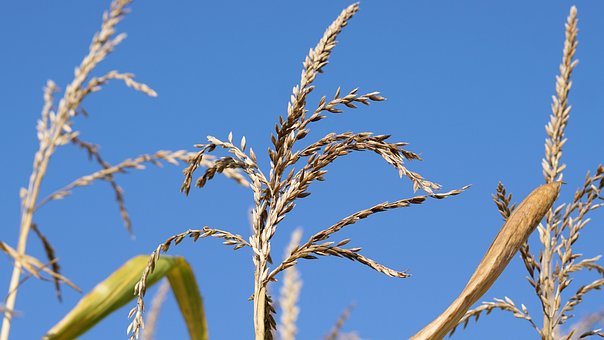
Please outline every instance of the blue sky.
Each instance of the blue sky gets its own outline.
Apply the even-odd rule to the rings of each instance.
[[[409,270],[410,279],[392,279],[349,261],[333,258],[302,262],[299,267],[303,280],[299,339],[318,339],[327,333],[347,304],[356,306],[344,329],[367,339],[400,339],[414,334],[443,310],[461,290],[503,222],[490,197],[501,180],[518,201],[543,181],[541,169],[547,120],[563,43],[563,25],[572,2],[418,2],[366,1],[342,34],[325,73],[319,76],[309,106],[315,106],[321,95],[331,96],[339,85],[345,91],[359,87],[361,92],[380,91],[388,100],[333,116],[314,126],[308,140],[317,139],[330,132],[365,131],[392,135],[392,140],[410,142],[409,149],[425,158],[408,166],[449,190],[471,183],[472,188],[460,196],[374,216],[343,231],[340,238],[352,237],[351,245],[363,247],[364,254],[390,267]],[[113,69],[132,72],[159,92],[159,98],[149,98],[115,82],[83,103],[90,116],[74,123],[84,140],[100,144],[109,163],[162,149],[189,149],[210,135],[225,139],[231,130],[237,139],[244,134],[268,172],[267,148],[277,117],[284,114],[292,87],[299,81],[302,60],[328,25],[349,2],[312,0],[303,2],[182,1],[177,3],[138,1],[119,29],[129,37],[99,68],[97,75]],[[70,198],[47,205],[34,219],[55,245],[65,274],[86,291],[132,256],[150,253],[161,240],[186,229],[206,225],[245,234],[249,231],[247,214],[253,202],[249,191],[219,177],[202,190],[193,190],[188,198],[179,192],[183,167],[165,166],[119,176],[136,234],[134,241],[125,233],[111,189],[105,182],[77,190]],[[34,128],[42,106],[42,86],[51,78],[62,88],[70,81],[110,1],[61,1],[5,2],[0,5],[0,63],[3,130],[0,140],[4,153],[0,179],[0,240],[16,244],[19,221],[19,187],[26,187],[37,142]],[[564,153],[566,185],[561,195],[567,201],[588,171],[603,162],[601,148],[604,143],[604,45],[604,4],[579,0],[579,64],[573,77],[572,110]],[[279,256],[293,229],[299,226],[309,235],[356,211],[383,201],[412,196],[411,185],[374,154],[362,153],[343,158],[328,169],[327,181],[311,187],[312,196],[301,201],[280,227],[272,247]],[[252,304],[247,300],[253,288],[251,255],[246,249],[236,253],[211,238],[171,249],[170,254],[185,256],[195,269],[204,299],[212,339],[244,339],[252,337]],[[80,295],[66,289],[63,303],[56,302],[52,285],[30,280],[20,290],[16,308],[22,312],[12,328],[13,339],[37,339],[76,303]],[[529,324],[497,310],[454,336],[458,339],[490,339],[537,338]],[[48,193],[97,168],[81,151],[68,145],[55,154],[41,192]],[[516,258],[482,300],[506,296],[526,305],[540,324],[540,306],[525,278],[523,263]],[[603,213],[597,211],[576,247],[588,257],[604,253]],[[172,299],[166,305],[159,322],[158,339],[186,338],[186,331]],[[104,339],[125,337],[127,307],[100,324],[82,339]],[[594,292],[577,311],[578,316],[603,308],[604,294]],[[4,256],[0,257],[0,289],[6,292],[12,263]],[[27,252],[43,258],[43,248],[32,238]],[[592,282],[593,273],[577,277],[579,283]]]

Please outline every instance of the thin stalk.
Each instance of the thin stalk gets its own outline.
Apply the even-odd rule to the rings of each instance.
[[[265,318],[266,288],[263,284],[262,280],[256,279],[255,283],[254,306],[254,315],[255,337],[256,340],[265,340],[265,335],[266,331],[265,326]]]
[[[544,234],[543,239],[544,243],[541,267],[540,279],[542,292],[542,301],[544,314],[543,325],[541,332],[541,339],[553,339],[556,326],[554,323],[555,315],[558,308],[555,302],[554,295],[555,287],[553,274],[551,270],[552,269],[553,241],[551,235],[551,227],[553,220],[553,215],[551,209],[547,214],[546,220],[547,225],[544,229]]]
[[[19,238],[18,239],[17,251],[20,257],[25,254],[29,232],[31,228],[35,204],[39,193],[39,189],[43,178],[46,172],[49,160],[55,149],[54,142],[47,145],[40,145],[40,148],[36,154],[34,162],[34,169],[31,177],[26,195],[23,200]],[[10,311],[14,310],[22,268],[20,262],[15,261],[9,285],[6,303],[6,310],[4,314],[0,336],[0,340],[8,340],[12,318]],[[61,132],[59,129],[54,129],[54,136]],[[51,137],[51,141],[57,139]]]
[[[88,86],[84,85],[90,73],[126,36],[120,35],[114,37],[115,27],[122,19],[125,13],[125,6],[129,4],[131,0],[114,0],[111,5],[110,11],[105,14],[101,30],[94,38],[89,48],[89,52],[75,71],[74,78],[66,88],[64,95],[59,103],[55,118],[50,118],[50,114],[53,104],[52,91],[53,85],[48,85],[45,94],[45,104],[38,129],[39,148],[34,158],[33,169],[26,194],[22,201],[21,221],[17,249],[18,256],[24,256],[41,183],[47,170],[48,163],[57,146],[63,145],[77,135],[71,132],[70,119],[76,115],[76,111],[83,99],[89,94],[95,91],[108,80],[121,78],[127,85],[150,95],[156,94],[145,85],[137,83],[128,77],[119,74],[91,80]],[[9,312],[14,309],[22,268],[21,264],[16,260],[9,285],[6,303],[6,307]],[[0,340],[8,340],[12,316],[5,311],[0,336]]]

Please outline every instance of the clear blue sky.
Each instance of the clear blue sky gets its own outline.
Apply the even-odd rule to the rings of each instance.
[[[389,100],[332,117],[315,126],[308,140],[319,138],[329,132],[368,131],[393,135],[392,139],[410,142],[410,149],[421,154],[425,161],[408,165],[448,190],[472,183],[472,188],[460,196],[374,216],[341,232],[368,256],[396,269],[409,269],[411,279],[393,279],[346,260],[329,257],[299,265],[303,281],[299,339],[317,339],[326,334],[347,304],[357,305],[344,329],[357,332],[365,339],[402,339],[414,334],[448,305],[462,288],[503,222],[490,197],[501,180],[518,201],[543,181],[541,169],[547,120],[563,43],[563,25],[572,2],[428,2],[366,1],[341,36],[325,74],[320,75],[309,106],[314,106],[322,94],[332,95],[336,88],[381,92]],[[349,2],[312,0],[301,2],[182,1],[177,3],[138,0],[119,29],[129,37],[102,65],[98,73],[113,69],[132,72],[160,93],[154,100],[114,82],[83,103],[90,116],[75,123],[83,139],[100,144],[106,159],[111,162],[162,149],[190,149],[210,134],[224,139],[231,130],[238,139],[244,134],[268,170],[266,151],[277,116],[284,114],[292,87],[299,81],[302,60],[328,25]],[[132,256],[151,252],[158,242],[177,232],[206,225],[246,235],[252,198],[248,191],[221,177],[186,198],[179,191],[182,167],[166,166],[120,176],[137,238],[133,241],[124,230],[110,188],[105,182],[77,190],[72,197],[47,205],[34,219],[54,244],[65,274],[86,291]],[[37,142],[34,128],[42,106],[42,87],[49,78],[64,88],[84,54],[110,1],[55,1],[12,1],[0,3],[0,75],[3,161],[0,170],[0,240],[16,244],[19,221],[19,187],[26,187]],[[564,159],[568,165],[562,197],[568,199],[586,174],[603,162],[601,147],[604,143],[604,3],[579,0],[579,65],[573,77],[572,110]],[[399,180],[396,172],[372,153],[354,154],[333,164],[324,183],[318,183],[279,228],[273,247],[278,259],[293,227],[302,226],[308,235],[353,212],[385,200],[394,200],[412,195],[410,182]],[[204,298],[212,339],[248,339],[252,337],[252,304],[247,300],[253,288],[251,254],[245,250],[234,253],[214,238],[173,248],[169,254],[185,256],[194,267]],[[12,328],[13,339],[37,339],[76,303],[81,295],[66,289],[64,303],[56,302],[52,285],[30,280],[20,289],[16,308],[22,312]],[[538,337],[526,322],[497,311],[455,335],[457,339],[526,339]],[[68,145],[54,156],[41,191],[46,194],[97,168],[82,152]],[[507,296],[526,305],[540,323],[538,302],[526,280],[523,265],[516,258],[484,299]],[[604,253],[604,214],[597,212],[576,248],[589,257]],[[158,339],[186,338],[186,331],[172,299],[168,301],[159,321]],[[125,337],[128,306],[95,328],[82,339],[111,339]],[[604,307],[604,294],[596,291],[577,311],[578,316]],[[12,262],[0,255],[0,292],[6,292]],[[27,252],[43,258],[40,242],[32,238]],[[582,275],[578,281],[585,284],[594,275]]]

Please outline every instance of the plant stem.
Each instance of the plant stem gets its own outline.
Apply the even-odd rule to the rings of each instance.
[[[552,262],[553,250],[556,246],[557,241],[555,237],[552,237],[552,227],[554,220],[553,212],[549,210],[546,216],[546,226],[544,229],[543,251],[540,278],[542,291],[541,296],[544,314],[543,325],[541,332],[542,339],[553,339],[555,327],[554,321],[556,312],[559,306],[556,306],[554,296],[554,278],[552,272]]]
[[[259,258],[259,262],[256,269],[255,278],[254,301],[254,316],[255,338],[257,340],[265,340],[265,319],[266,291],[266,287],[263,281],[262,274],[266,269],[266,262]]]
[[[46,145],[41,144],[39,149],[35,156],[34,163],[34,169],[30,179],[28,190],[23,200],[22,207],[20,231],[17,248],[17,252],[19,256],[24,255],[26,250],[28,236],[31,229],[34,209],[39,192],[39,188],[46,171],[50,158],[55,149],[54,141]],[[6,304],[6,310],[4,314],[0,336],[0,340],[8,340],[14,307],[15,307],[16,300],[20,278],[22,271],[22,266],[19,261],[15,261],[7,295]]]

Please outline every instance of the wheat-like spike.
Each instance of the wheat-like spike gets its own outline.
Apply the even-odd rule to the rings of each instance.
[[[207,153],[212,152],[217,146],[210,144],[208,145],[200,145],[200,150],[190,157],[188,161],[189,165],[183,171],[185,178],[183,183],[181,187],[181,191],[188,195],[190,191],[194,173],[205,160],[205,158],[210,157]]]
[[[391,277],[402,278],[410,277],[410,274],[403,271],[399,271],[392,269],[380,264],[375,261],[364,256],[358,253],[362,248],[357,248],[345,249],[337,246],[325,245],[327,244],[331,244],[331,241],[325,244],[315,245],[308,246],[305,251],[299,253],[300,258],[312,259],[316,258],[312,255],[323,256],[333,256],[346,258],[350,260],[358,262],[367,266],[375,270],[376,271]]]
[[[196,182],[196,186],[200,188],[205,187],[206,182],[214,177],[216,173],[222,173],[226,170],[233,169],[240,169],[242,170],[248,167],[249,165],[242,161],[236,160],[231,157],[222,157],[212,162],[205,170],[203,174]]]
[[[327,64],[332,50],[336,44],[336,38],[342,29],[359,9],[358,3],[350,6],[343,10],[337,18],[326,30],[316,47],[310,50],[303,64],[303,69],[299,85],[295,86],[288,108],[287,119],[278,130],[278,137],[280,139],[287,135],[304,112],[304,108],[306,101],[306,97],[312,90],[311,85],[316,77],[317,73],[322,72],[322,68]],[[283,144],[278,144],[277,147]]]
[[[256,207],[253,214],[253,234],[250,239],[256,255],[253,259],[255,267],[254,312],[255,340],[262,340],[268,337],[272,337],[271,329],[265,329],[265,303],[270,300],[265,286],[268,273],[268,264],[270,257],[270,240],[275,230],[275,226],[284,216],[282,212],[285,201],[276,199],[281,191],[282,176],[292,152],[291,151],[296,139],[295,135],[299,131],[300,121],[306,113],[306,97],[313,90],[312,83],[316,76],[327,63],[332,49],[336,44],[336,38],[349,19],[358,11],[358,3],[346,8],[327,29],[316,47],[310,50],[304,64],[300,82],[298,86],[294,87],[285,120],[281,118],[280,123],[276,127],[276,136],[272,136],[274,149],[269,149],[269,156],[271,160],[271,167],[270,180],[262,196],[257,198],[255,192]]]
[[[387,135],[375,135],[369,132],[362,132],[358,133],[348,132],[338,134],[334,133],[330,133],[313,143],[298,152],[300,157],[316,157],[319,151],[327,146],[348,141],[364,142],[366,143],[370,142],[377,143],[385,142],[391,136]],[[396,149],[398,149],[405,160],[421,160],[421,157],[417,154],[404,149],[402,147],[408,144],[404,142],[393,143]]]
[[[140,333],[144,327],[143,315],[144,311],[144,297],[146,293],[146,285],[148,277],[154,270],[156,264],[162,253],[166,253],[172,245],[177,245],[188,236],[196,242],[199,238],[212,237],[221,238],[225,240],[223,244],[230,246],[234,246],[235,250],[251,245],[239,235],[231,233],[227,231],[212,228],[205,226],[201,229],[190,229],[182,233],[171,236],[162,243],[160,243],[150,256],[147,265],[144,270],[139,281],[135,284],[134,293],[137,297],[137,306],[131,310],[128,317],[133,319],[128,328],[127,332],[130,336],[130,339],[138,339]]]
[[[334,242],[328,242],[321,244],[306,244],[295,250],[291,255],[266,276],[266,283],[273,280],[278,273],[296,264],[299,259],[315,259],[319,256],[333,256],[345,258],[365,265],[379,272],[391,277],[406,278],[411,275],[403,271],[399,271],[392,269],[380,264],[375,261],[364,256],[358,253],[362,248],[358,248],[344,249],[339,246],[347,243],[351,240],[347,239],[333,246]]]
[[[426,180],[419,174],[408,170],[403,163],[403,159],[416,159],[420,157],[401,148],[407,143],[386,143],[387,136],[374,136],[370,133],[365,132],[360,134],[347,133],[335,135],[330,134],[302,151],[294,157],[310,156],[305,166],[277,189],[284,193],[272,201],[267,223],[270,227],[267,232],[269,241],[275,233],[277,225],[294,206],[297,199],[309,196],[308,187],[314,181],[322,181],[326,173],[325,168],[338,158],[348,154],[352,151],[372,151],[378,154],[387,162],[396,168],[401,176],[406,176],[413,181],[414,190],[420,188],[436,197],[440,198],[441,194],[433,194],[432,189],[439,189],[439,185]]]
[[[116,25],[123,19],[131,0],[114,0],[111,5],[110,10],[104,14],[100,31],[93,38],[87,54],[75,70],[73,79],[65,89],[63,97],[54,110],[53,95],[57,87],[52,82],[48,82],[44,95],[45,104],[42,110],[42,116],[37,127],[39,143],[39,148],[34,157],[33,168],[27,188],[22,197],[22,207],[19,237],[16,250],[19,255],[24,256],[26,252],[26,247],[41,184],[47,170],[49,162],[57,147],[66,144],[78,135],[78,131],[72,131],[72,119],[77,113],[83,100],[88,94],[83,83],[90,79],[91,73],[102,60],[106,58],[125,37],[125,35],[115,35]],[[10,311],[14,309],[22,268],[18,263],[13,269],[8,289],[9,293],[6,300],[6,309]],[[7,340],[9,335],[12,317],[10,313],[5,312],[0,333],[0,340]]]
[[[281,340],[295,340],[297,329],[296,323],[300,310],[298,306],[298,301],[302,284],[298,270],[294,265],[285,270],[283,281],[280,293],[279,305],[281,310],[281,316],[278,328],[279,334]],[[285,252],[285,258],[289,257],[294,250],[298,247],[302,236],[302,228],[296,228],[292,234],[290,241]]]
[[[220,158],[201,175],[195,183],[202,187],[219,172],[238,168],[249,176],[255,205],[252,211],[252,232],[248,243],[254,253],[252,259],[255,267],[253,300],[255,340],[272,339],[275,326],[272,298],[268,293],[267,286],[281,270],[292,267],[299,258],[313,259],[317,256],[333,256],[344,257],[366,265],[375,270],[394,277],[408,277],[407,273],[391,269],[359,254],[360,248],[341,248],[350,240],[345,240],[335,245],[331,242],[318,244],[313,241],[294,250],[289,257],[271,272],[271,240],[276,231],[277,226],[294,207],[296,200],[310,195],[308,188],[311,182],[323,180],[326,173],[325,168],[337,158],[354,151],[373,151],[397,169],[401,177],[406,176],[412,181],[414,191],[420,188],[427,192],[431,198],[440,199],[457,194],[467,188],[442,194],[432,192],[440,186],[407,169],[404,164],[405,160],[420,159],[419,155],[402,148],[408,143],[386,143],[387,136],[358,133],[331,134],[299,151],[292,151],[295,142],[304,138],[309,133],[308,124],[323,119],[323,112],[340,112],[342,105],[354,109],[358,103],[367,105],[371,102],[385,100],[377,91],[358,96],[356,88],[342,96],[339,88],[332,100],[322,99],[314,112],[307,118],[306,98],[313,89],[312,84],[316,76],[327,63],[337,35],[359,8],[357,3],[345,9],[327,30],[317,46],[311,50],[304,63],[300,84],[294,88],[285,118],[280,118],[272,138],[273,149],[268,148],[271,167],[268,177],[264,175],[257,164],[256,157],[251,148],[246,154],[247,140],[243,137],[238,147],[235,143],[231,132],[225,142],[212,136],[208,136],[209,143],[196,145],[200,150],[192,158],[184,172],[185,177],[181,190],[188,194],[193,184],[193,175],[207,154],[219,148],[226,150],[234,156]],[[407,201],[387,202],[356,214],[325,231],[327,238],[344,227],[377,212],[419,203],[426,198]],[[137,288],[139,299],[131,314],[136,316],[128,331],[135,335],[142,326],[141,314],[143,309],[144,276]],[[300,170],[290,169],[289,175],[284,176],[286,168],[296,165],[303,157],[306,162]],[[163,249],[159,246],[152,258],[158,257],[160,252],[165,250],[173,240],[168,240]],[[175,242],[179,241],[184,237],[179,234]],[[151,261],[148,268],[154,267]]]
[[[469,186],[465,186],[460,189],[452,190],[448,192],[430,195],[428,196],[416,196],[411,198],[399,200],[394,202],[384,202],[363,210],[357,212],[341,220],[330,227],[317,233],[310,238],[310,243],[315,243],[326,239],[344,227],[355,223],[360,220],[368,217],[373,214],[399,208],[408,207],[412,205],[422,204],[427,198],[442,199],[452,196],[458,195],[469,188]]]
[[[49,131],[50,117],[55,114],[53,110],[54,110],[54,94],[58,92],[58,88],[56,84],[52,80],[48,80],[43,93],[44,105],[42,110],[41,117],[38,121],[36,127],[37,131],[37,135],[39,142],[46,141],[49,137]]]
[[[167,279],[163,279],[158,289],[153,298],[151,305],[151,310],[147,313],[147,317],[145,323],[146,327],[142,335],[143,340],[153,340],[154,338],[157,321],[164,301],[170,289],[170,284]]]
[[[432,195],[434,189],[440,189],[439,185],[426,180],[420,175],[407,169],[404,165],[404,159],[408,160],[421,159],[415,154],[401,148],[407,143],[390,143],[386,141],[387,137],[383,136],[374,136],[369,133],[366,132],[358,134],[348,133],[337,135],[329,135],[303,150],[301,156],[310,156],[306,165],[298,174],[299,178],[304,171],[306,178],[305,182],[300,180],[303,184],[308,183],[316,178],[321,179],[324,174],[322,170],[336,159],[353,151],[373,151],[382,157],[385,161],[393,166],[399,171],[399,175],[408,177],[413,183],[414,190],[421,188],[428,193]],[[315,176],[308,176],[309,173]],[[322,147],[322,152],[319,152]]]
[[[306,165],[294,175],[292,171],[286,180],[273,189],[283,193],[271,201],[270,212],[266,224],[270,227],[267,231],[269,241],[275,233],[277,225],[294,206],[297,199],[309,196],[308,188],[312,182],[323,180],[326,173],[324,169],[336,159],[354,151],[373,151],[379,154],[386,161],[398,169],[400,174],[411,178],[414,183],[414,188],[423,187],[425,191],[432,192],[431,188],[440,188],[437,184],[426,180],[419,174],[409,171],[403,164],[403,159],[416,159],[420,157],[401,148],[407,143],[389,143],[385,142],[388,136],[374,136],[370,133],[365,132],[357,134],[349,133],[337,134],[330,134],[289,158],[296,161],[303,157],[309,156]]]
[[[393,209],[407,207],[411,205],[423,203],[427,198],[442,199],[448,197],[457,195],[466,190],[469,186],[462,187],[464,188],[443,193],[426,196],[418,196],[393,202],[384,202],[363,210],[357,212],[343,219],[329,227],[315,234],[304,244],[291,253],[292,254],[268,274],[267,280],[273,280],[279,272],[295,264],[298,259],[303,258],[314,252],[315,247],[320,246],[315,243],[326,239],[346,226],[353,224],[376,213],[382,212]],[[407,274],[401,276],[400,272],[377,269],[370,265],[370,266],[378,271],[386,273],[390,276],[404,277],[409,275]],[[334,253],[329,254],[339,256]],[[362,259],[358,261],[364,263]]]
[[[130,73],[121,73],[117,71],[113,70],[104,75],[100,77],[94,77],[91,79],[83,90],[85,95],[101,90],[101,87],[106,84],[109,80],[114,79],[122,80],[127,86],[132,88],[138,91],[146,94],[151,97],[156,97],[157,93],[151,88],[147,85],[143,83],[140,83],[134,80],[134,75]]]
[[[245,153],[246,141],[243,137],[239,147],[233,144],[231,133],[226,142],[220,140],[212,136],[208,136],[209,145],[198,145],[201,149],[191,160],[189,167],[185,171],[185,180],[182,186],[181,190],[188,194],[191,184],[193,174],[197,168],[196,163],[202,161],[205,153],[210,152],[219,147],[227,150],[237,158],[237,162],[223,158],[219,166],[232,167],[238,167],[246,173],[252,181],[250,187],[254,194],[255,207],[252,214],[253,235],[250,239],[250,245],[256,255],[253,259],[257,268],[265,266],[270,258],[270,246],[261,235],[264,217],[266,213],[267,202],[263,200],[263,196],[270,191],[268,184],[266,177],[259,168],[256,162],[256,157],[250,148],[249,155]],[[255,328],[258,332],[256,337],[265,338],[272,337],[272,331],[276,324],[273,317],[274,311],[270,297],[256,289],[254,295],[261,298],[254,299],[255,321]],[[203,185],[211,173],[206,173],[198,184]],[[256,270],[256,276],[261,277],[263,271]],[[266,292],[266,287],[262,287],[262,292]]]
[[[245,163],[248,166],[244,170],[250,177],[253,181],[256,176],[260,182],[265,185],[268,185],[267,177],[264,175],[258,166],[257,162],[254,157],[245,153],[243,149],[238,147],[230,141],[225,142],[216,138],[212,136],[208,136],[208,140],[212,143],[210,144],[226,149],[231,153],[235,155],[240,161]],[[229,137],[230,140],[233,137]]]
[[[579,231],[585,226],[584,219],[585,215],[589,212],[599,208],[601,205],[595,203],[596,199],[601,199],[600,194],[604,186],[604,168],[601,164],[597,169],[594,175],[591,175],[589,171],[587,172],[583,186],[576,190],[572,203],[568,204],[561,218],[562,222],[558,234],[561,233],[570,227],[570,233],[569,238],[573,239],[573,243],[577,240]],[[571,219],[571,214],[575,213],[577,211],[577,217]]]
[[[561,162],[563,145],[567,142],[564,133],[567,125],[571,108],[568,103],[568,97],[572,83],[570,79],[573,70],[577,63],[574,57],[578,43],[577,38],[577,10],[573,5],[567,18],[562,61],[560,68],[560,75],[556,77],[556,94],[553,98],[552,113],[546,127],[547,138],[545,144],[545,157],[542,162],[543,174],[547,184],[563,178],[563,171],[566,166]],[[557,312],[560,307],[560,291],[565,288],[565,280],[558,281],[556,273],[551,272],[554,268],[553,257],[558,246],[559,239],[560,209],[552,209],[547,213],[545,226],[539,228],[540,237],[543,247],[540,258],[540,269],[539,276],[535,285],[535,289],[543,307],[544,319],[541,335],[545,338],[551,338],[558,326],[557,319]]]
[[[522,303],[521,308],[517,307],[512,300],[507,297],[503,299],[494,298],[494,301],[484,301],[481,305],[466,312],[464,316],[459,321],[455,327],[450,331],[449,336],[453,335],[457,327],[462,324],[464,329],[465,329],[470,321],[473,317],[477,323],[482,312],[485,312],[487,315],[496,309],[513,313],[514,317],[528,321],[535,330],[539,333],[540,331],[539,327],[534,322],[531,317],[527,308]]]
[[[353,103],[361,103],[368,106],[372,102],[377,102],[385,100],[385,98],[379,95],[379,92],[373,92],[361,95],[357,95],[358,88],[351,90],[348,94],[343,97],[340,97],[340,89],[339,87],[333,99],[326,103],[326,97],[322,97],[318,106],[310,117],[306,118],[302,115],[295,137],[296,140],[301,140],[307,135],[309,131],[307,127],[310,123],[317,122],[326,117],[321,114],[324,112],[339,113],[344,111],[337,107],[343,105],[349,108],[358,108]],[[292,164],[296,162],[288,162]]]
[[[493,200],[497,206],[500,213],[505,221],[511,214],[511,213],[515,208],[515,204],[511,203],[512,198],[512,194],[507,194],[505,186],[499,181],[496,194],[492,196]]]
[[[547,183],[562,180],[562,172],[566,166],[561,163],[562,148],[566,140],[564,136],[564,132],[568,122],[570,110],[568,102],[568,97],[572,83],[570,78],[573,71],[578,62],[574,58],[578,43],[577,36],[578,31],[577,26],[578,21],[576,7],[573,6],[567,19],[562,62],[560,66],[560,75],[556,77],[556,95],[553,99],[552,110],[552,114],[546,128],[548,138],[545,145],[545,158],[543,161],[543,173]]]
[[[589,292],[595,290],[600,290],[604,285],[604,278],[596,280],[589,284],[581,286],[576,292],[565,304],[560,310],[560,315],[558,318],[561,325],[563,323],[570,317],[567,313],[573,310],[576,305],[580,304],[583,300],[583,296]]]
[[[598,256],[591,258],[582,260],[577,263],[572,263],[564,269],[569,273],[576,272],[584,269],[596,271],[600,275],[604,276],[604,267],[596,263],[596,261],[600,260],[602,256],[598,254]]]
[[[309,157],[314,162],[319,155],[336,150],[338,145],[349,145],[350,149],[354,149],[351,145],[359,144],[359,146],[365,145],[373,149],[368,149],[379,154],[376,150],[380,147],[385,150],[390,150],[391,153],[398,153],[401,157],[395,157],[402,166],[404,160],[422,160],[419,155],[402,148],[408,144],[404,142],[389,143],[385,141],[391,136],[385,135],[374,135],[368,132],[355,133],[349,132],[339,134],[331,133],[313,143],[301,150],[294,153],[290,159],[290,165],[295,163],[302,157]],[[364,151],[360,148],[356,149],[351,151]]]
[[[184,171],[185,179],[181,188],[181,191],[188,195],[191,185],[194,173],[202,163],[204,159],[210,157],[206,154],[213,151],[218,147],[226,149],[237,157],[237,161],[229,157],[223,157],[219,164],[210,166],[201,178],[196,182],[197,186],[203,186],[207,180],[211,179],[216,171],[225,173],[234,172],[238,169],[242,170],[248,175],[252,182],[250,185],[244,178],[239,180],[240,183],[251,188],[259,199],[262,189],[262,185],[267,183],[266,177],[258,167],[253,150],[250,149],[250,155],[246,154],[243,150],[236,146],[231,142],[224,142],[212,136],[208,136],[209,144],[195,145],[202,149],[189,159],[189,165]],[[229,139],[233,139],[231,135]],[[242,146],[246,146],[244,142]]]
[[[294,135],[295,131],[299,130],[300,120],[306,112],[306,97],[313,89],[312,84],[318,74],[328,62],[332,50],[336,44],[336,38],[343,28],[359,9],[358,3],[350,6],[343,10],[333,23],[326,30],[316,47],[310,50],[303,64],[303,70],[301,76],[300,83],[294,87],[290,102],[288,103],[287,116],[276,128],[276,136],[273,136],[273,142],[274,150],[270,150],[269,154],[273,163],[273,176],[271,179],[271,187],[275,187],[281,179],[281,175],[285,169],[285,165],[288,161],[287,157],[287,153],[291,150],[296,139]]]
[[[332,329],[328,335],[324,337],[324,340],[337,340],[340,335],[341,331],[353,308],[353,305],[349,305],[341,314]]]
[[[589,259],[577,260],[583,255],[574,253],[572,247],[578,239],[581,231],[590,220],[586,217],[587,213],[601,207],[594,202],[600,195],[601,190],[604,188],[604,170],[601,165],[593,176],[587,173],[583,187],[577,190],[573,202],[570,204],[566,205],[566,210],[561,218],[562,224],[558,233],[554,232],[554,241],[560,239],[555,248],[560,262],[555,265],[561,269],[553,273],[556,283],[554,304],[555,310],[554,321],[556,325],[563,324],[569,317],[566,312],[572,310],[575,305],[579,304],[583,300],[580,298],[575,299],[578,293],[573,297],[560,309],[561,302],[559,298],[563,291],[571,284],[570,274],[581,269],[595,270],[604,275],[604,268],[596,263],[600,256]],[[567,238],[559,234],[568,228],[569,234]],[[570,217],[573,212],[577,213],[577,217]],[[551,293],[547,296],[551,297]]]
[[[89,185],[97,180],[105,180],[112,177],[115,173],[122,173],[129,169],[141,170],[145,168],[143,164],[148,163],[159,166],[161,165],[160,160],[164,161],[171,164],[178,164],[178,161],[187,161],[192,155],[182,149],[177,151],[158,151],[152,154],[144,154],[132,159],[127,159],[116,165],[100,170],[88,175],[80,177],[68,185],[56,191],[40,201],[34,210],[37,210],[49,202],[53,200],[61,199],[71,194],[71,191],[75,188]]]

